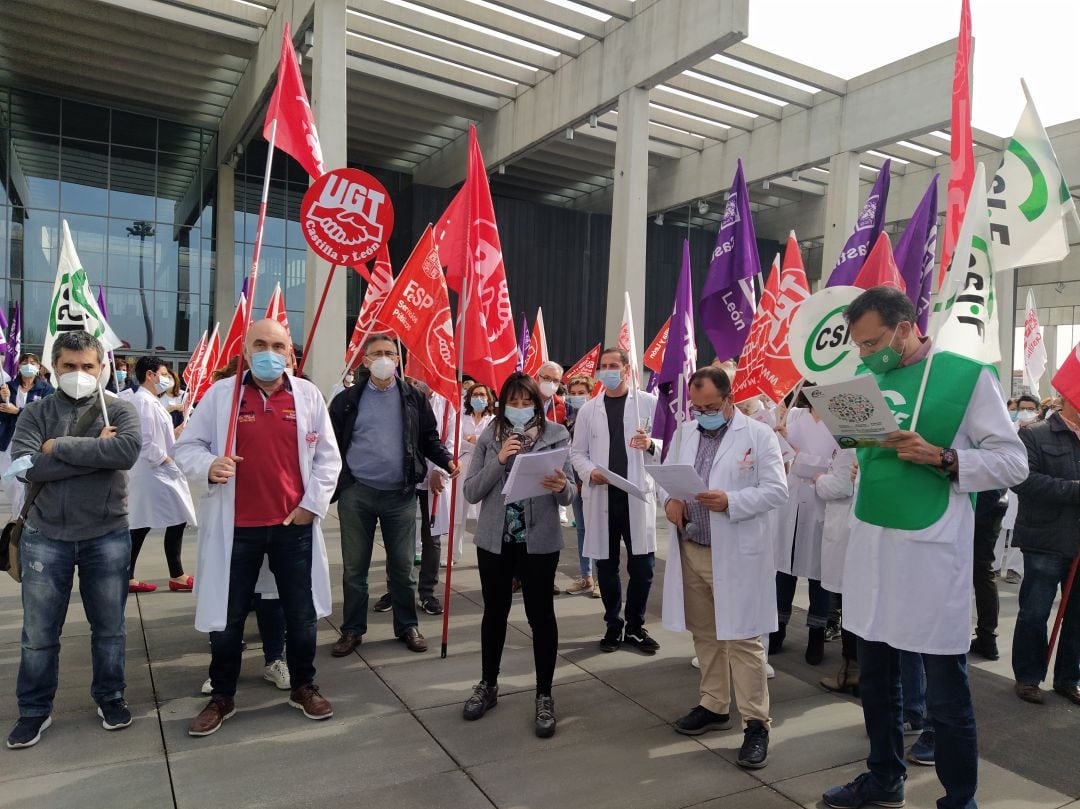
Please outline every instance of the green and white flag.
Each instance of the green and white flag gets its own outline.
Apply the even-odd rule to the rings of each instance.
[[[42,355],[42,362],[51,372],[52,345],[61,333],[73,331],[86,331],[98,339],[108,352],[122,347],[122,342],[113,331],[100,311],[76,252],[67,222],[62,222],[63,238],[56,278],[54,282]]]
[[[1025,107],[988,192],[988,200],[995,266],[998,271],[1062,260],[1069,253],[1069,246],[1064,220],[1065,215],[1076,216],[1076,209],[1050,140],[1039,117],[1025,83],[1021,80],[1026,100]]]
[[[991,228],[988,212],[984,165],[979,163],[954,254],[929,328],[938,349],[951,352],[988,365],[1000,361],[997,302],[995,291],[994,266],[991,250]]]

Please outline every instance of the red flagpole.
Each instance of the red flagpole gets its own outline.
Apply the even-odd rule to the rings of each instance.
[[[309,350],[329,291],[334,273],[339,265],[333,264],[330,269],[311,327],[308,333],[305,349],[296,372],[298,376],[302,375],[305,364],[310,352]]]
[[[1080,560],[1080,554],[1079,552],[1072,562],[1068,577],[1065,585],[1048,646],[1047,656],[1046,660],[1049,667],[1065,612],[1067,607]]]
[[[258,273],[258,268],[263,238],[269,190],[271,168],[277,128],[277,118],[272,120],[262,189],[248,290],[248,303],[241,335],[241,349],[238,360],[226,442],[224,451],[227,456],[235,453],[235,440],[244,369],[244,350],[254,304]]]

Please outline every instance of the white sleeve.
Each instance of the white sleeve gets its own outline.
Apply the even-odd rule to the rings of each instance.
[[[591,473],[596,466],[590,458],[590,421],[595,408],[594,399],[586,403],[579,413],[575,427],[570,456],[572,465],[580,478],[585,482],[589,480]]]
[[[325,517],[330,505],[330,501],[336,487],[342,464],[341,458],[326,405],[318,389],[312,385],[309,390],[304,391],[308,404],[312,411],[310,423],[317,435],[311,473],[306,485],[304,495],[299,506],[321,517]]]
[[[851,478],[851,471],[856,459],[855,450],[840,450],[835,454],[830,463],[828,470],[818,478],[815,484],[816,494],[823,500],[827,501],[844,499],[852,496],[854,492],[854,484]]]
[[[1012,423],[1001,395],[996,376],[985,368],[980,374],[963,419],[957,432],[956,447],[959,469],[958,481],[953,485],[957,491],[965,494],[1010,487],[1026,481],[1028,474],[1027,452]]]
[[[213,450],[216,435],[219,409],[225,408],[225,418],[229,412],[235,379],[226,379],[214,384],[193,410],[181,436],[173,448],[174,458],[180,469],[189,477],[204,481],[208,480],[209,467],[217,456]]]

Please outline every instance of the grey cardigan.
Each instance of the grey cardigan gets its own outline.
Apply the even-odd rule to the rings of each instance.
[[[471,503],[482,503],[474,539],[476,546],[492,553],[501,553],[506,509],[502,492],[505,468],[498,458],[500,446],[496,439],[497,417],[480,436],[470,462],[468,475],[463,488],[465,499]],[[567,486],[557,495],[553,493],[528,499],[525,504],[527,552],[531,554],[553,553],[562,549],[563,541],[557,506],[572,504],[575,488],[572,468],[568,458],[563,470],[567,477]],[[569,441],[569,433],[563,425],[549,421],[533,450],[552,449],[567,445]]]

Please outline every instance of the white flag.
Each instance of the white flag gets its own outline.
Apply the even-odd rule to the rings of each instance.
[[[1026,86],[1022,81],[1026,104],[1013,136],[1007,146],[988,193],[995,268],[999,270],[1059,261],[1069,253],[1069,246],[1064,220],[1065,215],[1076,215],[1075,206],[1051,143],[1043,126]]]
[[[984,165],[979,163],[954,253],[943,286],[930,331],[938,348],[987,364],[1000,362],[997,303],[994,285],[994,267],[990,250],[991,231],[988,213]]]
[[[1027,308],[1024,329],[1024,370],[1026,381],[1034,397],[1039,398],[1039,382],[1045,371],[1047,363],[1047,355],[1034,298],[1033,291],[1029,289],[1027,295]]]
[[[632,376],[629,384],[636,390],[640,385],[640,375],[635,334],[632,317],[631,300],[628,290],[624,294],[624,316],[620,328],[618,340],[618,346],[628,353],[630,360],[632,371]]]
[[[86,331],[98,339],[107,352],[122,347],[122,342],[112,330],[100,311],[76,252],[67,222],[63,220],[63,239],[46,327],[42,357],[42,364],[51,371],[52,346],[59,334],[72,331]]]

